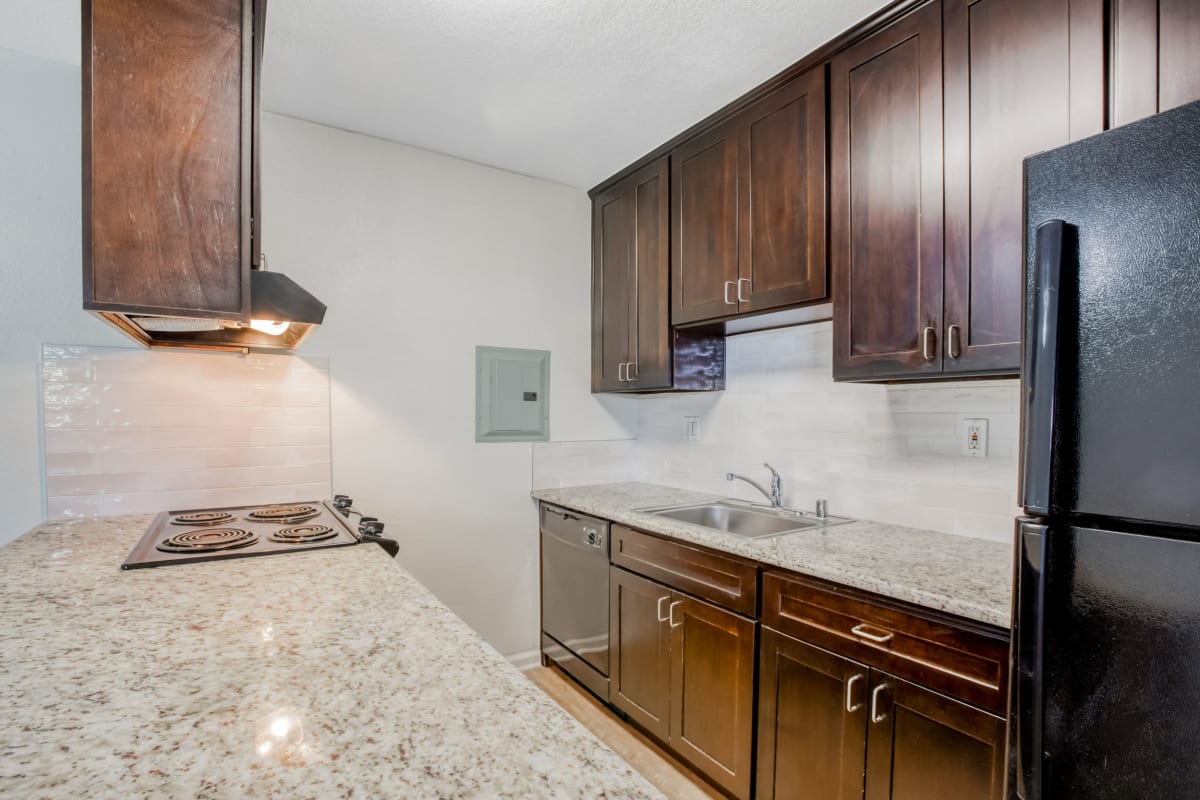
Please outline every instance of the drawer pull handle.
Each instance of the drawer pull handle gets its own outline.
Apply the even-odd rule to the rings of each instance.
[[[657,599],[657,621],[661,623],[663,622],[667,622],[669,618],[668,615],[664,614],[663,607],[663,603],[670,600],[670,595],[661,597]]]
[[[852,702],[853,688],[857,682],[865,679],[862,674],[855,674],[846,682],[846,712],[853,713],[864,707],[862,702],[855,704]]]
[[[668,614],[669,623],[671,628],[676,628],[683,624],[681,620],[678,624],[674,620],[675,608],[682,605],[683,601],[675,601],[670,604]]]
[[[864,629],[868,626],[864,623],[856,626],[851,629],[851,633],[868,640],[880,644],[889,642],[893,638],[894,634],[890,632],[882,634],[873,634]]]
[[[890,687],[885,683],[876,687],[872,693],[871,704],[871,722],[877,724],[886,720],[886,715],[882,715],[878,713],[880,695]]]

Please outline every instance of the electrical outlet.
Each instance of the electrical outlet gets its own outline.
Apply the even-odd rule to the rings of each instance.
[[[685,441],[700,441],[700,424],[698,416],[684,416],[685,428]]]
[[[986,458],[988,447],[988,419],[965,419],[964,424],[963,455],[976,458]]]

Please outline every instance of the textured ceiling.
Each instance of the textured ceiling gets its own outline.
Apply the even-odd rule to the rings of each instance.
[[[780,70],[883,5],[883,0],[426,0],[270,0],[264,76],[264,107],[276,112],[398,141],[582,188],[590,187]],[[0,0],[0,46],[78,62],[78,0]]]

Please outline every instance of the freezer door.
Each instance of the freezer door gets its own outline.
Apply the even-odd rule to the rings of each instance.
[[[1046,527],[1024,526],[1029,565],[1037,562],[1036,549],[1041,547],[1041,570],[1022,568],[1018,598],[1017,669],[1021,673],[1014,698],[1014,747],[1018,752],[1016,796],[1025,800],[1154,798],[1158,800],[1194,800],[1200,782],[1200,718],[1196,714],[1200,692],[1200,543],[1151,535],[1050,523]],[[1040,592],[1041,620],[1026,618],[1027,592]],[[1040,572],[1039,578],[1026,583],[1026,575]]]
[[[1022,497],[1030,513],[1074,514],[1200,527],[1200,272],[1200,102],[1169,111],[1026,160],[1027,284]],[[1049,291],[1057,266],[1061,280]]]

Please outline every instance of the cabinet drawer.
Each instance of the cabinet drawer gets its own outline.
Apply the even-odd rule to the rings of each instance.
[[[871,601],[843,589],[796,576],[767,571],[763,576],[763,603],[762,622],[773,629],[881,669],[1001,715],[1006,711],[1009,643],[1006,636],[948,620],[912,613]]]
[[[611,529],[611,560],[613,564],[751,617],[756,616],[758,595],[758,568],[755,563],[642,533],[614,524]]]

